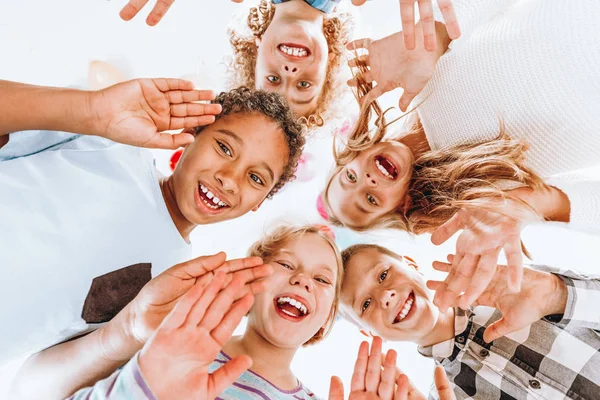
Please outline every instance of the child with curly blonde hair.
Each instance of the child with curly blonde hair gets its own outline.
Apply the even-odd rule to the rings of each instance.
[[[249,34],[236,28],[229,29],[230,42],[233,48],[233,59],[230,65],[230,83],[233,88],[242,85],[282,94],[288,101],[291,108],[301,122],[310,128],[323,125],[335,112],[332,102],[344,91],[344,82],[340,75],[342,55],[350,36],[352,21],[350,14],[338,12],[335,7],[339,1],[261,0],[259,5],[250,9],[247,20]]]

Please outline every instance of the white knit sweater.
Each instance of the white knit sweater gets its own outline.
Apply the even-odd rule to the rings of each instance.
[[[511,137],[527,139],[531,146],[527,156],[528,164],[550,184],[562,190],[571,200],[571,228],[600,233],[600,171],[573,171],[600,164],[600,0],[454,0],[457,15],[463,34],[439,60],[434,76],[413,104],[424,103],[419,106],[418,112],[432,149],[491,140],[499,134],[499,120],[503,120]]]

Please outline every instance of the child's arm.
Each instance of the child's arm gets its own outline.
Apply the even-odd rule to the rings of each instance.
[[[246,355],[239,356],[231,360],[211,374],[209,367],[253,303],[253,296],[249,294],[239,299],[236,293],[243,289],[244,283],[239,280],[233,280],[221,290],[226,281],[225,273],[218,273],[208,285],[199,282],[184,295],[153,336],[146,344],[138,357],[130,362],[125,368],[106,380],[98,382],[95,386],[83,389],[76,393],[72,400],[87,399],[97,400],[112,399],[131,399],[138,400],[171,398],[176,399],[213,399],[234,382],[246,370],[252,365],[252,360]],[[110,388],[107,394],[106,388]]]
[[[195,102],[214,99],[214,94],[210,91],[194,91],[192,82],[176,79],[137,79],[118,84],[99,91],[91,91],[35,86],[0,80],[0,138],[17,131],[36,130],[61,131],[105,137],[113,141],[142,147],[157,148],[176,148],[193,141],[193,136],[187,133],[172,135],[162,131],[189,128],[214,122],[214,115],[220,113],[222,107],[217,104],[200,104]]]
[[[226,261],[224,252],[213,256],[202,257],[174,266],[149,282],[132,301],[119,314],[103,327],[85,336],[54,346],[31,357],[20,370],[12,386],[12,394],[14,398],[28,399],[51,398],[64,399],[82,387],[91,386],[97,381],[105,378],[117,368],[124,364],[138,351],[156,330],[166,316],[183,296],[192,288],[196,281],[202,284],[207,284],[217,271],[226,272],[228,280],[236,280],[243,283],[243,288],[236,293],[236,300],[248,293],[254,294],[263,291],[266,286],[263,278],[272,274],[272,267],[262,264],[262,259],[255,257]]]

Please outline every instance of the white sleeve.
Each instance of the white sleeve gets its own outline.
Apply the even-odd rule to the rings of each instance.
[[[570,203],[570,221],[567,226],[572,229],[594,234],[600,234],[600,167],[594,167],[575,171],[554,176],[547,180],[546,183],[561,190],[569,199]]]

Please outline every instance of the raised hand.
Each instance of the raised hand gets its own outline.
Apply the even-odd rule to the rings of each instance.
[[[171,134],[162,131],[176,130],[210,124],[215,121],[215,115],[221,113],[221,106],[217,104],[201,104],[196,102],[214,99],[214,92],[194,90],[192,82],[178,79],[137,79],[117,84],[97,92],[92,92],[90,105],[92,113],[95,117],[94,125],[98,136],[102,136],[117,142],[141,147],[174,149],[190,143],[195,139],[190,133]]]
[[[400,391],[396,387],[395,381],[396,373],[396,361],[397,355],[394,350],[388,351],[384,359],[382,355],[382,341],[380,337],[374,337],[370,353],[368,342],[362,342],[360,346],[351,383],[351,391],[349,396],[349,400],[392,400],[400,395]],[[331,378],[329,400],[344,400],[344,392],[342,382],[337,376]]]
[[[149,26],[153,26],[157,25],[167,12],[175,0],[157,0],[156,4],[148,16],[146,22]],[[148,0],[130,0],[120,12],[120,16],[123,20],[128,21],[134,18],[148,2]]]
[[[355,40],[347,45],[348,50],[354,50],[365,49],[367,53],[349,61],[349,67],[355,67],[359,64],[366,64],[367,70],[359,73],[347,83],[351,86],[357,86],[360,76],[367,84],[375,81],[377,84],[360,102],[370,103],[383,94],[399,87],[403,88],[403,93],[399,101],[399,106],[402,111],[406,111],[411,102],[423,89],[434,73],[437,62],[446,49],[449,42],[446,31],[442,24],[437,24],[438,33],[437,39],[440,43],[436,52],[429,52],[425,50],[423,42],[418,40],[415,50],[409,51],[405,46],[402,33],[400,32],[378,40],[364,39]],[[417,25],[417,31],[421,32],[421,26]]]
[[[397,369],[396,383],[398,388],[398,394],[393,400],[425,400],[426,398],[413,384],[405,374],[399,369]],[[437,365],[434,372],[434,383],[440,400],[456,400],[456,397],[454,393],[445,371],[440,365]]]
[[[495,273],[499,253],[503,248],[510,269],[507,276],[511,290],[516,293],[519,289],[522,277],[523,263],[520,236],[521,231],[529,219],[525,217],[521,220],[513,218],[503,213],[477,209],[461,209],[450,219],[436,230],[431,237],[432,242],[437,245],[444,243],[458,231],[463,229],[457,240],[456,247],[456,255],[453,259],[452,268],[444,283],[439,286],[433,302],[441,309],[457,305],[463,308],[470,306],[481,294],[491,281]],[[507,200],[505,207],[524,207],[511,200]],[[532,213],[531,220],[536,217]]]
[[[423,36],[425,51],[436,51],[436,32],[432,0],[399,0],[404,42],[407,49],[412,50],[416,49],[415,42],[415,36]],[[460,37],[460,29],[453,6],[452,0],[436,0],[444,19],[449,38],[454,40]],[[418,2],[420,21],[422,29],[416,29],[415,24],[414,9],[415,2]]]
[[[238,294],[244,286],[243,280],[236,278],[227,285],[224,273],[219,272],[207,286],[200,281],[184,295],[141,351],[138,362],[141,372],[154,395],[160,399],[213,399],[234,382],[245,371],[252,366],[252,360],[246,355],[235,357],[210,375],[208,371],[209,366],[229,339],[242,318],[247,314],[253,303],[253,295],[247,294],[240,299]]]
[[[533,323],[548,315],[564,313],[567,299],[567,288],[563,281],[555,275],[549,273],[526,268],[524,270],[523,279],[520,292],[515,293],[510,289],[507,283],[511,268],[499,264],[491,281],[478,297],[474,301],[474,305],[482,305],[496,308],[502,312],[502,318],[487,327],[484,333],[484,340],[488,343],[496,339],[529,326]],[[433,267],[437,270],[450,273],[454,268],[452,261],[457,258],[450,255],[447,260],[451,263],[434,262]],[[441,286],[442,282],[430,280],[427,284],[430,289],[435,290]]]
[[[248,294],[258,294],[266,289],[266,281],[262,279],[272,274],[272,267],[264,264],[260,258],[253,257],[226,261],[226,254],[222,252],[215,255],[197,258],[170,268],[150,281],[127,307],[130,334],[140,345],[144,344],[155,331],[169,312],[173,309],[179,300],[196,284],[205,285],[213,279],[216,273],[220,272],[225,273],[223,286],[236,279],[243,283],[242,288],[235,294],[234,301]]]

